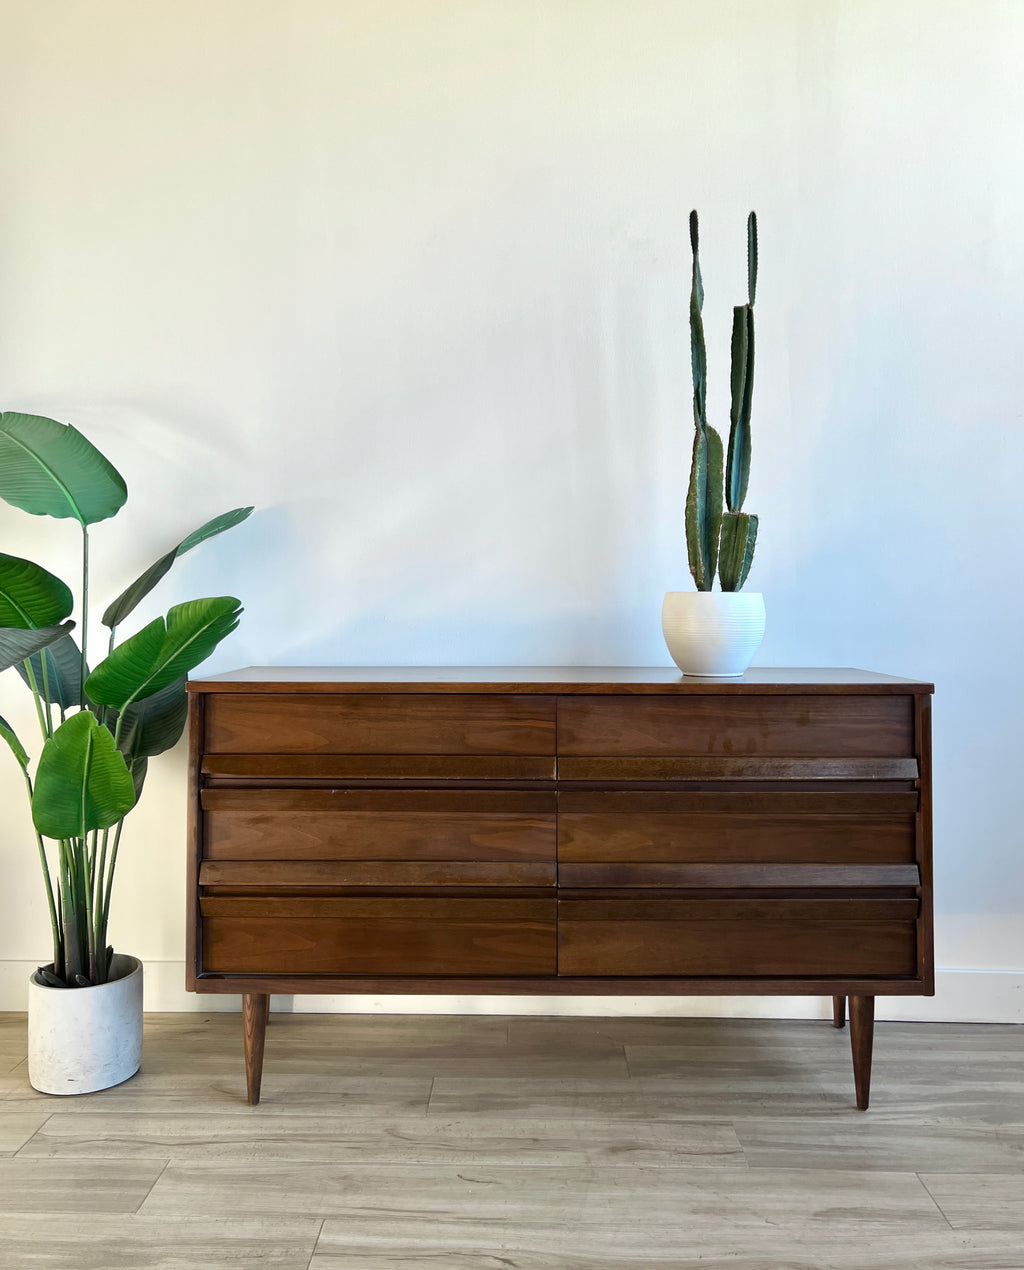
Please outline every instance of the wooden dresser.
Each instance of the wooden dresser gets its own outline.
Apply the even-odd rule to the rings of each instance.
[[[191,682],[187,987],[202,992],[241,993],[249,1102],[258,1102],[269,993],[807,994],[832,996],[837,1027],[849,1002],[857,1106],[867,1107],[875,994],[933,994],[929,684],[856,670],[752,670],[740,679],[698,679],[665,668],[298,668],[253,668]]]

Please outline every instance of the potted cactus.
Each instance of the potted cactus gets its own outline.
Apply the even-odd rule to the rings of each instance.
[[[142,1031],[142,966],[138,958],[114,951],[106,942],[113,881],[124,821],[141,794],[149,759],[176,744],[186,719],[186,677],[237,625],[242,608],[234,597],[210,597],[179,604],[118,644],[119,626],[185,552],[245,519],[253,508],[238,508],[202,525],[154,563],[107,607],[101,619],[109,632],[105,658],[89,671],[89,526],[115,515],[128,498],[125,482],[108,460],[75,428],[44,417],[9,412],[0,414],[0,499],[30,514],[77,520],[83,536],[78,639],[72,634],[75,599],[69,586],[35,562],[0,552],[0,671],[14,668],[31,691],[40,732],[37,762],[6,720],[0,716],[0,736],[11,750],[24,778],[47,900],[52,938],[52,960],[31,974],[29,988],[29,1080],[38,1091],[57,1094],[86,1093],[120,1083],[140,1067]]]
[[[704,292],[699,261],[698,218],[694,209],[689,221],[692,258],[690,321],[694,435],[690,478],[685,509],[685,532],[689,565],[697,591],[665,593],[661,623],[669,653],[684,674],[720,677],[742,675],[748,667],[763,638],[765,622],[763,596],[759,593],[741,593],[752,563],[758,530],[758,517],[742,510],[749,478],[751,443],[751,409],[754,360],[754,305],[757,275],[757,225],[754,211],[748,216],[748,302],[734,307],[731,349],[731,409],[728,448],[725,452],[721,436],[708,422],[706,398],[706,350],[702,317]],[[721,590],[712,590],[717,573]]]

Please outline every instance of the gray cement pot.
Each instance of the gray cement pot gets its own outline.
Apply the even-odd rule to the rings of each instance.
[[[135,957],[115,953],[111,966],[112,979],[108,983],[84,988],[52,988],[36,982],[34,974],[30,977],[28,1023],[28,1064],[30,1084],[39,1092],[61,1095],[88,1093],[115,1086],[135,1074],[141,1063],[143,1011],[143,964]]]

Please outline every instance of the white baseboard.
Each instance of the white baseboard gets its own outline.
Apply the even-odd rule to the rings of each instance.
[[[831,1018],[831,1001],[823,997],[599,997],[519,996],[313,995],[273,997],[272,1007],[276,1012],[419,1014],[497,1014],[577,1016]],[[1009,1023],[1024,1023],[1024,971],[968,970],[947,969],[936,971],[936,997],[876,997],[876,1018],[884,1020]],[[184,963],[179,961],[150,961],[145,964],[145,1008],[150,1011],[183,1012],[239,1011],[239,996],[190,994],[184,990]],[[27,983],[36,963],[0,960],[0,1011],[24,1011],[27,1003]]]

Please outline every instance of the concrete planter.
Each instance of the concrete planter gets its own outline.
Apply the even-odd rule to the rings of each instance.
[[[665,595],[662,614],[663,635],[672,658],[684,674],[707,677],[730,677],[742,675],[748,668],[762,641],[765,629],[765,608],[762,593],[710,592],[669,592]]]
[[[28,1064],[30,1084],[39,1092],[60,1095],[87,1093],[117,1085],[135,1074],[141,1063],[143,1011],[143,965],[137,958],[115,953],[110,972],[117,977],[94,987],[66,989],[49,987],[36,982],[34,974],[30,977],[28,1023]]]

